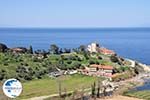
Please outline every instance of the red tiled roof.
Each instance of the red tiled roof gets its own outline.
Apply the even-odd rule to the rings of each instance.
[[[113,68],[113,66],[109,66],[103,65],[102,65],[93,64],[89,66],[92,67],[102,69],[112,70]]]
[[[106,54],[115,54],[115,52],[111,50],[104,48],[99,48],[99,52]]]
[[[89,66],[92,67],[96,68],[101,66],[102,65],[93,64]]]
[[[84,69],[83,72],[90,72],[86,69]]]
[[[113,67],[111,66],[102,66],[103,69],[113,70]]]

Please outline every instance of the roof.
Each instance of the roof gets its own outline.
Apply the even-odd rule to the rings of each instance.
[[[98,50],[102,53],[107,54],[114,54],[116,53],[112,50],[110,50],[106,48],[101,48]]]
[[[102,66],[103,69],[113,70],[114,68],[111,66]]]
[[[93,64],[89,66],[92,67],[96,68],[101,66],[102,65]]]
[[[101,65],[93,64],[89,66],[92,67],[101,69],[112,70],[114,69],[113,66],[105,65]]]
[[[117,74],[114,74],[110,77],[114,78],[122,74],[118,73],[115,73]]]
[[[18,51],[22,51],[24,49],[18,48],[13,48],[10,50]]]
[[[86,69],[84,69],[83,72],[90,72]]]
[[[11,50],[19,50],[17,51],[21,50],[19,51],[24,50],[28,50],[26,48],[22,47],[14,47],[16,48],[11,48]]]

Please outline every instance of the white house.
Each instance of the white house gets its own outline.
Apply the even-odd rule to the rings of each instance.
[[[95,43],[90,43],[92,44],[88,45],[87,50],[92,53],[93,52],[98,52],[97,49],[99,48],[99,44]]]

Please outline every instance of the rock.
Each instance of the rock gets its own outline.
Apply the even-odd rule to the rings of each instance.
[[[141,67],[142,67],[145,72],[150,72],[150,67],[145,64],[139,63],[137,64]]]
[[[134,68],[136,66],[136,62],[135,61],[130,59],[126,59],[126,65],[129,61],[129,65]],[[127,63],[127,61],[128,61],[128,62]]]
[[[0,44],[0,52],[4,52],[8,49],[6,45],[1,43]]]

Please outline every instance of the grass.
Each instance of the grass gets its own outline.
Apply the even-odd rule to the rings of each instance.
[[[62,91],[64,91],[66,87],[67,91],[72,91],[76,89],[82,89],[83,87],[86,88],[90,88],[92,83],[93,84],[96,80],[97,82],[97,78],[96,77],[92,77],[81,75],[76,74],[76,75],[69,76],[69,75],[61,77],[60,77],[57,79],[52,79],[48,78],[39,80],[35,80],[23,83],[23,92],[20,97],[21,99],[24,98],[29,98],[39,96],[49,95],[53,94],[58,93],[58,81],[60,81],[62,85]]]
[[[149,90],[146,90],[142,91],[130,91],[123,94],[130,97],[134,97],[146,100],[150,100],[150,91]]]
[[[61,54],[48,54],[46,58],[41,58],[41,59],[37,56],[30,54],[24,53],[26,54],[14,54],[10,52],[5,52],[7,53],[0,53],[0,72],[6,72],[4,73],[0,73],[0,81],[5,79],[14,78],[20,79],[22,81],[29,80],[28,76],[34,76],[30,78],[32,79],[41,78],[48,74],[50,72],[54,70],[55,70],[56,67],[62,69],[62,70],[73,69],[83,68],[84,66],[88,66],[93,63],[100,64],[116,66],[115,63],[111,62],[109,57],[104,55],[98,54],[94,54],[93,56],[89,55],[85,56],[85,54],[79,53],[66,53],[59,55]],[[99,56],[102,56],[103,59],[98,59]],[[121,65],[116,64],[119,66]],[[18,70],[19,68],[19,72]],[[27,70],[24,70],[25,69]],[[28,70],[29,69],[31,70]]]

